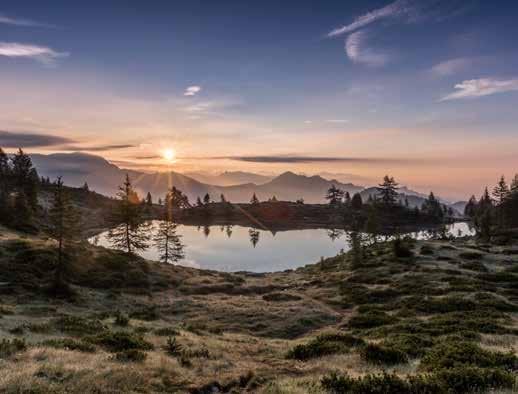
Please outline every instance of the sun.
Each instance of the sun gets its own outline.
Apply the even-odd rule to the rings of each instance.
[[[164,149],[162,153],[164,159],[170,162],[174,161],[175,157],[175,153],[173,149],[171,148],[166,148],[168,149]]]

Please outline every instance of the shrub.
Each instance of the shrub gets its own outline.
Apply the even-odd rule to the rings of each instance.
[[[180,332],[174,328],[170,327],[165,327],[157,329],[154,331],[155,335],[162,336],[170,336],[168,337],[176,336],[180,335]]]
[[[512,373],[497,369],[488,369],[472,367],[458,367],[456,368],[441,370],[434,374],[436,380],[446,389],[454,393],[473,393],[485,391],[491,389],[512,388],[515,383],[515,378]]]
[[[114,357],[116,361],[123,362],[142,362],[147,358],[147,354],[139,350],[135,349],[129,349],[118,352],[117,352]]]
[[[125,332],[107,332],[94,336],[86,338],[88,342],[102,346],[112,352],[119,352],[132,349],[141,350],[151,350],[155,347],[150,343],[146,341],[141,337],[131,333]]]
[[[129,325],[129,319],[127,315],[120,313],[122,312],[117,312],[115,316],[115,320],[114,324],[118,326],[125,327]]]
[[[66,315],[59,318],[54,321],[54,326],[59,330],[63,332],[75,335],[87,335],[96,334],[106,329],[102,322],[96,319],[88,319],[78,316]]]
[[[475,343],[469,342],[455,342],[449,341],[440,343],[433,347],[422,359],[420,365],[420,369],[426,371],[434,371],[467,366],[485,368],[500,368],[511,371],[518,367],[518,358],[511,353],[492,352],[483,349]]]
[[[413,253],[409,246],[408,246],[406,242],[399,238],[396,238],[392,243],[393,252],[395,257],[398,258],[408,258],[413,256]]]
[[[349,321],[349,326],[353,328],[360,329],[367,329],[384,325],[391,324],[397,322],[397,318],[389,315],[383,312],[373,310],[364,314],[353,316]]]
[[[146,321],[152,321],[157,320],[161,317],[160,316],[155,306],[149,306],[151,307],[146,307],[132,312],[129,317],[136,319]]]
[[[420,357],[424,355],[426,350],[434,345],[433,341],[430,337],[426,335],[410,334],[398,334],[391,337],[384,342],[384,346],[398,350],[405,354],[409,357]]]
[[[6,339],[2,339],[0,343],[0,358],[8,357],[18,352],[25,351],[27,348],[27,346],[24,339],[15,338],[11,340]]]
[[[352,393],[356,394],[373,393],[388,393],[409,394],[408,385],[404,380],[393,374],[391,375],[385,373],[382,375],[368,375],[355,379],[345,375],[338,375],[335,373],[323,377],[321,381],[322,387],[327,391],[334,393]]]
[[[163,348],[166,352],[167,353],[172,356],[181,356],[183,351],[183,347],[177,342],[176,337],[169,337],[166,344]]]
[[[376,364],[380,364],[391,365],[400,364],[408,362],[408,358],[406,354],[402,351],[396,348],[385,345],[369,344],[362,348],[360,354],[362,359],[370,363]]]
[[[64,338],[60,339],[52,339],[42,342],[42,346],[46,346],[61,349],[84,352],[95,352],[95,347],[91,344],[86,342],[80,341],[75,340],[70,338]]]
[[[362,339],[346,334],[337,333],[335,334],[324,334],[314,339],[306,344],[301,344],[296,346],[289,351],[286,357],[291,359],[295,359],[303,361],[332,354],[344,353],[350,350],[350,348],[359,346],[365,344]]]
[[[476,252],[463,252],[459,254],[459,256],[460,258],[468,260],[476,260],[481,259],[483,258],[483,254]]]
[[[420,254],[423,255],[433,255],[434,253],[434,249],[428,245],[423,245],[420,250]]]

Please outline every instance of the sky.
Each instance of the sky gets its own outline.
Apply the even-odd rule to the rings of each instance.
[[[30,153],[81,152],[101,155],[119,166],[150,171],[206,171],[242,170],[275,175],[287,170],[310,175],[320,173],[349,174],[351,179],[374,185],[386,173],[421,192],[433,191],[449,199],[466,198],[495,183],[503,173],[509,180],[518,170],[518,50],[516,46],[518,7],[517,1],[449,0],[342,1],[152,1],[3,1],[0,5],[0,146],[11,152],[20,146]],[[175,160],[164,159],[165,151],[174,151]]]

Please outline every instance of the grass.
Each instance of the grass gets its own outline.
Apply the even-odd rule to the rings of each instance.
[[[28,276],[29,280],[14,292],[0,295],[0,333],[5,339],[0,386],[1,392],[152,392],[235,392],[250,391],[268,393],[324,393],[332,387],[323,385],[323,375],[330,382],[347,382],[337,392],[368,392],[377,388],[401,387],[402,393],[444,392],[446,386],[457,393],[489,389],[512,390],[512,371],[516,368],[515,351],[518,347],[518,325],[513,317],[518,305],[518,283],[512,263],[518,262],[518,255],[501,253],[503,249],[486,246],[481,258],[466,258],[463,254],[477,250],[471,241],[423,241],[403,244],[412,253],[397,256],[392,243],[382,243],[366,250],[364,266],[352,269],[350,255],[344,254],[293,271],[258,275],[201,271],[173,266],[153,265],[137,258],[92,247],[85,247],[83,260],[71,267],[72,286],[79,296],[73,301],[55,300],[29,286],[48,277],[44,264]],[[1,235],[0,244],[3,279],[23,278],[22,272],[31,272],[31,260],[26,260],[14,271],[8,271],[13,263],[37,255],[33,250],[48,250],[48,241],[35,237],[20,241],[4,241]]]

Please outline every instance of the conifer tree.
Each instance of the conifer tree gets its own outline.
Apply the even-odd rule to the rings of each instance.
[[[9,207],[10,181],[11,175],[11,170],[8,157],[6,153],[0,147],[0,222],[6,224],[10,222],[12,216]]]
[[[157,247],[160,253],[160,261],[164,263],[173,263],[178,261],[185,257],[184,250],[184,246],[181,241],[181,235],[177,234],[177,224],[172,221],[168,216],[166,219],[161,221],[154,239]]]
[[[151,193],[149,191],[146,196],[146,204],[147,206],[151,206],[153,205]]]
[[[359,193],[355,193],[352,198],[351,201],[351,208],[354,210],[358,211],[362,209],[363,205],[363,201],[361,196]]]
[[[330,205],[337,205],[341,203],[343,199],[344,195],[344,192],[333,184],[328,190],[326,194],[325,199],[328,200]]]
[[[210,197],[209,193],[206,193],[203,199],[203,201],[204,205],[208,205],[210,202]]]
[[[11,161],[12,163],[12,168],[11,173],[14,186],[18,192],[23,192],[27,201],[29,207],[33,210],[35,210],[37,205],[37,190],[39,182],[39,177],[35,169],[29,156],[22,151],[20,148],[17,153],[13,157]]]
[[[252,205],[256,205],[259,204],[259,200],[256,195],[255,193],[254,193],[250,201],[250,202]]]
[[[197,198],[196,206],[200,207],[203,206],[203,203],[199,196]]]
[[[116,248],[125,250],[129,253],[147,249],[150,238],[149,234],[150,226],[142,221],[142,210],[138,200],[138,196],[134,190],[128,174],[124,183],[119,188],[117,195],[119,202],[114,211],[111,219],[112,224],[116,226],[109,231],[108,238]]]
[[[89,190],[89,186],[87,182],[85,182],[82,187],[83,191],[88,192],[89,192],[90,188]]]
[[[225,203],[227,202],[225,197],[223,193],[222,195],[221,193],[220,198],[221,203]]]
[[[57,243],[58,260],[55,271],[55,280],[54,285],[56,290],[64,288],[64,277],[66,270],[64,254],[66,250],[78,236],[78,232],[80,228],[78,221],[79,217],[71,202],[69,197],[63,186],[62,177],[58,177],[49,211],[49,234]]]
[[[505,200],[509,197],[510,191],[505,180],[505,177],[502,175],[498,183],[493,190],[493,196],[495,199],[496,205],[500,205],[504,203]]]
[[[395,205],[397,201],[398,195],[397,191],[399,186],[396,182],[393,177],[386,175],[383,180],[383,183],[379,185],[377,189],[381,200],[383,204],[388,205]]]
[[[32,226],[33,222],[33,212],[29,204],[25,193],[22,191],[16,193],[14,199],[14,212],[16,213],[13,217],[13,221],[14,227],[20,230],[27,231],[32,231],[34,230]]]
[[[250,241],[254,248],[255,248],[259,241],[260,236],[260,232],[258,230],[251,228],[253,229],[249,229],[249,233]]]

